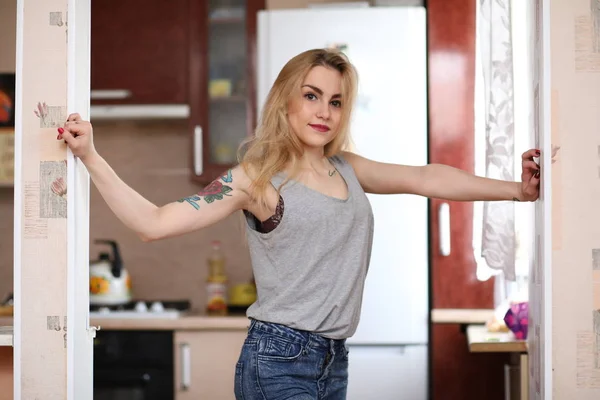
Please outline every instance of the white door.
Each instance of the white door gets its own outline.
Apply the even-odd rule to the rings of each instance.
[[[552,399],[553,386],[552,381],[552,284],[552,217],[551,156],[552,152],[551,133],[551,99],[550,58],[548,53],[550,46],[550,16],[548,0],[537,0],[532,3],[529,24],[533,31],[539,30],[534,36],[541,38],[534,44],[532,57],[535,62],[532,82],[533,100],[533,131],[536,148],[542,150],[540,161],[541,169],[540,198],[535,204],[534,250],[529,282],[529,309],[530,327],[528,331],[529,379],[529,398],[533,400]]]

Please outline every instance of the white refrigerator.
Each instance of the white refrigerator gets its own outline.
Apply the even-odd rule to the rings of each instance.
[[[424,166],[427,161],[426,11],[421,7],[377,7],[373,8],[329,8],[262,11],[258,17],[258,107],[260,111],[270,88],[284,64],[298,53],[312,48],[341,47],[356,67],[359,75],[359,92],[351,129],[356,152],[366,157],[384,162]],[[396,399],[423,400],[427,399],[428,320],[428,199],[410,195],[368,195],[373,208],[375,223],[374,243],[358,331],[348,342],[350,350],[348,400],[360,400],[376,398],[380,400]]]

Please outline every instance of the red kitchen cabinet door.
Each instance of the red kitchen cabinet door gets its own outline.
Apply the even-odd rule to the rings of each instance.
[[[475,0],[429,0],[427,4],[428,22],[429,100],[429,128],[430,162],[450,165],[472,173],[474,168],[474,110],[475,52]],[[477,280],[472,243],[472,203],[431,200],[431,309],[452,309],[493,308],[493,281],[481,282]],[[460,329],[460,325],[432,325],[431,329],[430,354],[430,388],[433,400],[458,399],[472,399],[501,400],[503,396],[503,364],[506,358],[502,355],[469,354],[466,336]],[[449,236],[449,249],[443,238],[448,238],[447,234],[440,234],[440,220],[447,209],[450,223]]]
[[[184,105],[188,103],[189,74],[188,74],[191,20],[190,15],[191,3],[198,0],[159,1],[153,2],[149,5],[147,1],[137,0],[97,0],[91,2],[91,76],[92,104],[134,104],[138,105],[159,104],[179,104]],[[99,93],[103,94],[102,98],[95,98]]]
[[[193,89],[190,93],[190,129],[192,140],[193,177],[198,183],[207,184],[237,163],[237,151],[241,142],[253,133],[256,123],[256,47],[257,13],[265,7],[265,0],[210,0],[196,3],[192,13],[193,25],[190,70],[190,84]]]

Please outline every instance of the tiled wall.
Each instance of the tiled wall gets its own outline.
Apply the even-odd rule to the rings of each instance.
[[[195,307],[202,309],[205,303],[204,282],[207,270],[206,262],[210,241],[214,239],[222,240],[226,255],[231,284],[242,283],[251,279],[251,270],[248,252],[244,244],[241,218],[238,213],[207,229],[184,236],[144,244],[117,219],[106,205],[97,190],[91,186],[90,239],[105,238],[117,240],[121,247],[124,263],[132,276],[134,297],[146,299],[190,299]],[[164,122],[103,122],[93,123],[96,148],[125,182],[149,200],[159,206],[197,192],[201,187],[190,178],[191,152],[189,148],[191,141],[185,121]],[[0,189],[0,218],[2,225],[0,232],[0,297],[12,289],[12,259],[13,189]],[[90,255],[93,259],[105,247],[90,244]]]

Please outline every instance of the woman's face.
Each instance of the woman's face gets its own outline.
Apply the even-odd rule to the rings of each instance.
[[[341,97],[342,75],[336,70],[320,66],[312,68],[302,83],[301,96],[292,100],[288,108],[288,120],[293,131],[304,145],[312,148],[323,147],[334,139],[337,133],[342,113],[342,101]]]

